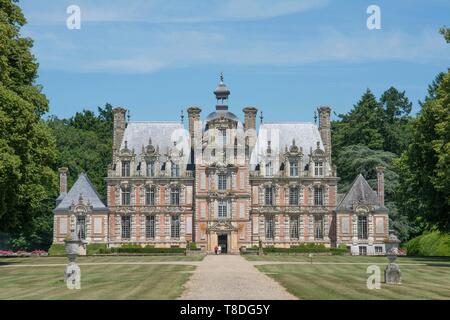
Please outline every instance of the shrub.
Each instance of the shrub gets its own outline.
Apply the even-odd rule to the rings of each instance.
[[[107,253],[134,253],[149,254],[156,253],[160,254],[161,253],[174,254],[185,253],[185,249],[183,248],[156,248],[148,246],[144,247],[127,247],[111,248],[104,252]]]
[[[87,245],[87,254],[89,255],[96,254],[100,253],[100,250],[103,250],[107,248],[107,245],[103,243],[92,243]]]
[[[417,237],[412,239],[406,243],[407,254],[411,256],[450,256],[450,234],[446,233],[442,233],[438,231],[433,232],[425,233]]]
[[[48,251],[48,255],[50,256],[65,255],[66,255],[65,248],[64,244],[52,244]]]
[[[296,246],[292,246],[289,248],[283,248],[267,247],[263,248],[264,253],[315,253],[330,252],[330,248],[325,247],[323,244],[317,244],[311,243],[309,244],[303,244]]]

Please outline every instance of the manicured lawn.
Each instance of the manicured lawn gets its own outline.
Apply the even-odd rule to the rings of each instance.
[[[190,261],[199,260],[203,257],[188,257],[182,256],[178,257],[143,256],[139,257],[81,257],[76,261],[80,263],[81,271],[81,290],[68,290],[63,281],[64,267],[59,265],[51,266],[29,267],[24,265],[60,264],[68,262],[66,258],[60,257],[18,258],[0,258],[0,266],[8,264],[8,267],[0,267],[0,299],[174,299],[180,296],[183,290],[183,285],[189,278],[195,267],[191,265],[158,264],[136,265],[115,264],[103,265],[81,265],[85,263],[155,262]]]
[[[313,257],[313,264],[309,264],[309,258],[301,256],[269,256],[245,256],[249,260],[254,261],[281,262],[281,264],[266,264],[255,266],[262,272],[273,278],[286,288],[290,292],[301,299],[361,299],[365,300],[374,299],[450,299],[450,258],[420,258],[402,257],[398,259],[402,273],[402,285],[388,285],[381,282],[381,289],[368,290],[366,283],[369,274],[365,273],[370,264],[378,265],[381,270],[381,278],[383,282],[383,272],[388,260],[384,257],[362,257],[340,256]],[[283,264],[283,262],[297,262],[304,262],[306,264]]]

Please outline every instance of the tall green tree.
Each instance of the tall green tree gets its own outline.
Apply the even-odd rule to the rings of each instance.
[[[39,237],[41,220],[51,206],[57,187],[57,178],[52,167],[56,158],[54,138],[41,116],[48,111],[48,102],[46,98],[41,92],[41,87],[36,84],[38,65],[34,57],[31,53],[33,42],[30,38],[23,38],[20,34],[21,27],[25,25],[26,20],[15,1],[7,0],[0,0],[0,176],[0,231],[7,232],[15,237],[28,237],[32,235]]]

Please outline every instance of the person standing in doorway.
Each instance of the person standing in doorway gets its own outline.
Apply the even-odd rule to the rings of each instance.
[[[214,249],[215,254],[217,255],[218,253],[218,246],[215,246]]]
[[[220,245],[219,244],[218,249],[218,253],[220,256],[222,249]]]

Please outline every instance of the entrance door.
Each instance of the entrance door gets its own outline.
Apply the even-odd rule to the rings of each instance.
[[[223,253],[227,253],[227,241],[228,239],[227,234],[219,234],[218,237],[218,245],[221,246],[221,252]]]

